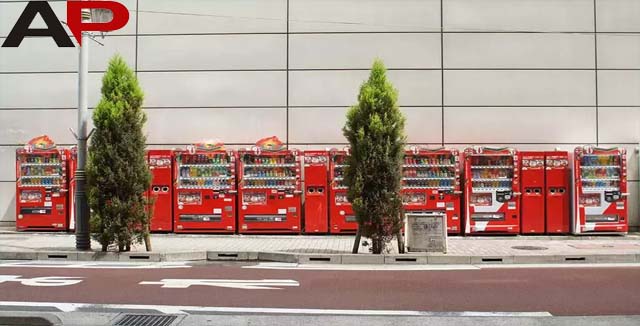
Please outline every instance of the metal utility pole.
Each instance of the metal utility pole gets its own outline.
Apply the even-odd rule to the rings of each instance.
[[[87,153],[87,145],[88,135],[87,131],[88,109],[88,88],[87,84],[88,74],[88,69],[89,33],[82,31],[82,45],[80,46],[78,80],[79,95],[78,100],[78,122],[77,145],[77,169],[75,173],[76,186],[75,199],[76,225],[76,250],[90,250],[91,248],[89,225],[89,220],[90,214],[86,190],[86,174],[85,170]],[[91,13],[89,9],[82,9],[82,22],[87,23],[91,21]]]

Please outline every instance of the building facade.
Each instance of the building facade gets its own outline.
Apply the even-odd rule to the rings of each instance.
[[[341,132],[347,108],[355,103],[359,85],[365,79],[374,58],[382,58],[389,70],[389,77],[399,91],[399,103],[406,116],[408,140],[412,143],[460,148],[472,145],[509,146],[524,150],[572,149],[580,144],[627,147],[630,170],[630,224],[637,229],[640,224],[638,156],[636,149],[640,140],[640,0],[194,0],[120,0],[131,10],[128,26],[99,40],[105,46],[90,43],[90,106],[96,106],[100,96],[100,80],[110,57],[119,52],[136,72],[144,91],[149,147],[180,147],[198,140],[216,138],[232,146],[243,147],[272,134],[300,149],[342,147],[346,143]],[[58,144],[69,145],[76,142],[68,129],[76,126],[78,48],[58,48],[51,38],[27,38],[19,48],[0,48],[0,224],[11,225],[15,220],[15,149],[36,135],[49,134]],[[4,40],[28,2],[19,0],[0,1],[0,44]],[[65,1],[49,1],[60,20],[66,16]],[[42,19],[36,18],[32,27],[43,27]]]

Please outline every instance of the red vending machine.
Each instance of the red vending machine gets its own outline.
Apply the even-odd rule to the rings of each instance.
[[[405,212],[417,212],[431,214],[445,215],[447,219],[447,230],[450,235],[462,233],[461,224],[461,184],[460,180],[461,172],[459,151],[454,149],[430,149],[414,147],[405,153],[405,161],[403,167],[402,195]]]
[[[330,233],[335,234],[356,234],[358,227],[357,221],[352,207],[347,198],[347,188],[344,184],[344,170],[346,167],[346,159],[349,154],[347,149],[341,151],[331,149],[330,156],[330,167],[329,178],[330,182],[329,207],[329,211]]]
[[[41,136],[33,139],[21,149],[16,150],[16,227],[18,231],[46,230],[51,231],[66,231],[69,205],[68,199],[67,166],[69,154],[68,150],[57,147],[53,141],[47,136]]]
[[[545,206],[546,199],[545,192],[545,152],[524,151],[520,153],[521,165],[521,187],[522,191],[521,206],[521,234],[545,234],[545,215],[546,211]]]
[[[518,234],[520,229],[520,185],[519,181],[518,154],[516,150],[509,148],[502,148],[498,149],[482,147],[465,149],[465,201],[466,205],[465,234],[501,233],[506,234]]]
[[[329,152],[325,151],[304,151],[304,187],[305,191],[304,198],[304,229],[305,233],[328,233],[328,181],[329,159]]]
[[[150,232],[171,232],[173,228],[173,150],[147,150],[147,160],[152,178],[150,189],[147,192],[148,198],[152,201],[150,227]]]
[[[575,148],[574,165],[575,191],[573,229],[574,234],[595,233],[628,233],[627,179],[626,150],[622,148],[603,149],[589,146]]]
[[[174,203],[173,218],[174,232],[181,233],[234,233],[236,229],[236,151],[226,150],[223,143],[201,143],[189,146],[184,150],[174,151]]]
[[[240,233],[301,233],[301,168],[301,156],[297,150],[288,150],[276,136],[259,140],[252,149],[239,151],[239,193],[240,199],[238,219]]]
[[[568,234],[571,230],[571,197],[570,193],[571,171],[569,163],[569,154],[565,151],[553,151],[551,152],[545,152],[546,166],[545,164],[546,210],[546,233],[551,234]]]

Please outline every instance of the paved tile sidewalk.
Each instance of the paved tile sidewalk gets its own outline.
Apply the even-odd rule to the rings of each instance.
[[[537,237],[450,237],[448,255],[457,256],[473,256],[566,255],[593,255],[640,254],[640,234],[632,234],[627,236],[611,237]],[[315,253],[332,254],[350,254],[353,243],[353,236],[252,236],[238,235],[152,235],[153,251],[161,253],[199,251],[260,252]],[[68,251],[74,251],[75,237],[71,234],[33,233],[23,233],[4,231],[0,233],[0,252]],[[539,250],[516,249],[521,246],[534,247]],[[133,248],[134,251],[144,251],[144,246],[140,245]],[[367,253],[369,248],[361,246],[360,253]],[[94,241],[92,247],[97,250],[101,247]],[[397,253],[395,242],[390,253]]]

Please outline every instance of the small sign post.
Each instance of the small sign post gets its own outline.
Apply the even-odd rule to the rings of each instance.
[[[446,214],[438,212],[429,212],[427,213],[405,213],[405,246],[408,252],[436,252],[447,253],[447,221]]]

